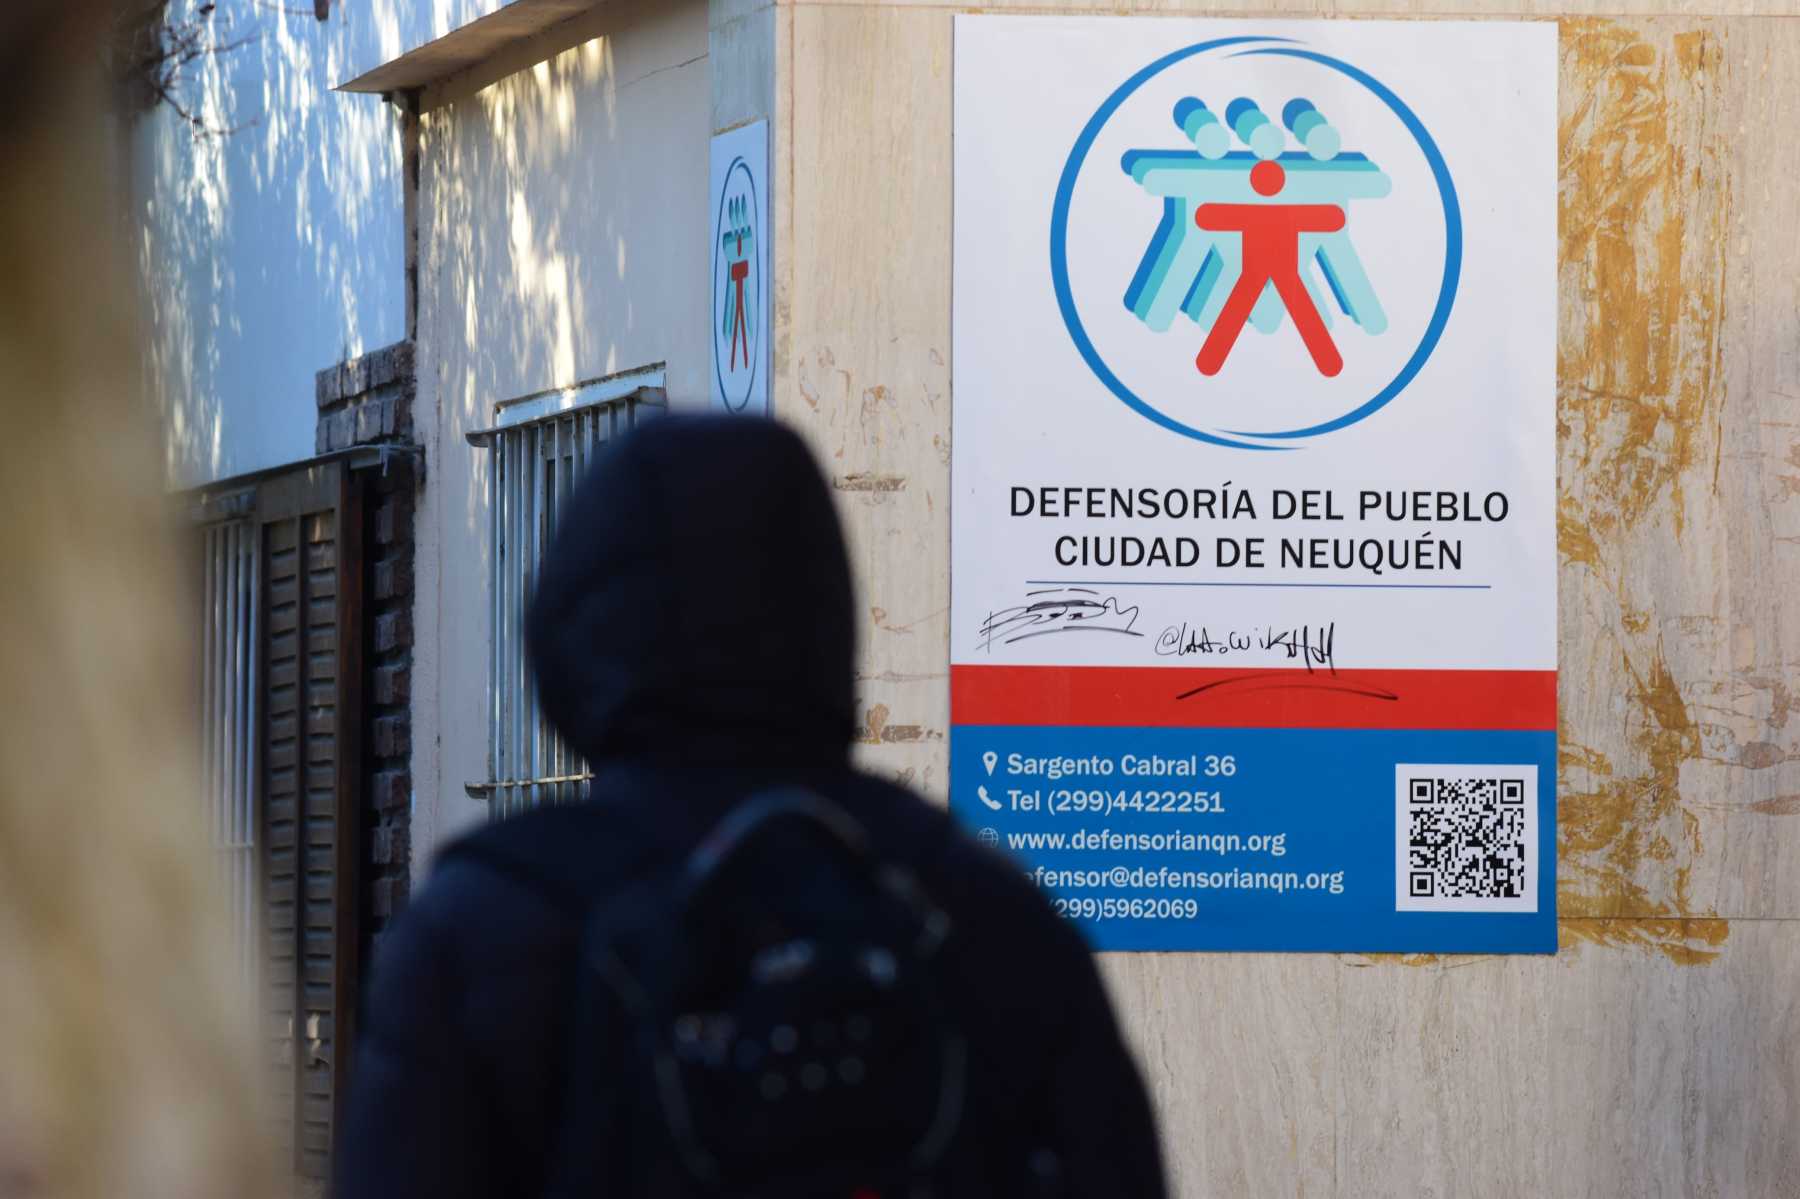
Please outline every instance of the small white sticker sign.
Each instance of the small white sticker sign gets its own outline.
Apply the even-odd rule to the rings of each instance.
[[[767,166],[768,156],[767,121],[758,121],[714,136],[711,143],[711,209],[713,408],[735,413],[768,414],[769,351],[768,346],[769,262]]]

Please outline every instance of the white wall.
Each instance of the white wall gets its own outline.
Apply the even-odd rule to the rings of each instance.
[[[189,68],[184,102],[215,132],[198,136],[165,104],[140,121],[136,136],[140,256],[147,291],[150,382],[169,406],[169,481],[186,486],[310,456],[314,445],[314,372],[344,358],[405,336],[399,125],[397,112],[375,96],[333,93],[353,57],[382,54],[399,46],[407,0],[366,0],[336,5],[326,23],[310,16],[310,7],[221,0],[214,24],[219,45],[249,39],[242,47],[202,58]],[[173,0],[172,13],[192,11],[194,0]]]
[[[495,12],[516,5],[531,5],[537,0],[333,0],[334,21],[341,10],[353,22],[365,11],[379,34],[375,39],[359,39],[348,46],[344,72],[337,79],[341,84]]]
[[[615,0],[560,31],[569,48],[532,64],[542,42],[518,51],[520,70],[469,96],[428,89],[422,142],[417,426],[428,455],[428,478],[419,512],[414,700],[414,877],[443,838],[484,816],[485,808],[464,795],[463,783],[485,779],[490,621],[486,452],[467,445],[465,432],[493,425],[496,402],[662,360],[672,404],[706,403],[710,351],[706,197],[712,109],[705,0]]]

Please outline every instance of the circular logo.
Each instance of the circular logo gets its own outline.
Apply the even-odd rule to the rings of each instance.
[[[1462,216],[1449,168],[1427,128],[1398,95],[1363,69],[1284,37],[1243,36],[1199,42],[1158,58],[1118,85],[1083,126],[1062,170],[1051,214],[1050,259],[1056,298],[1070,338],[1095,377],[1125,405],[1166,429],[1208,443],[1247,449],[1288,449],[1365,419],[1402,393],[1434,352],[1454,303],[1462,262]]]
[[[757,184],[746,161],[740,156],[730,163],[720,194],[714,234],[713,284],[714,362],[719,391],[726,408],[735,412],[745,409],[755,385],[760,363],[762,296],[763,281],[756,238],[761,225]]]

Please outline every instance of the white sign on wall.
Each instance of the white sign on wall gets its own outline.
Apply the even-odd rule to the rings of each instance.
[[[713,136],[711,143],[712,282],[713,408],[736,413],[767,414],[769,387],[769,265],[768,122],[759,121]]]
[[[962,16],[955,22],[951,802],[984,841],[1011,850],[1101,948],[1542,951],[1554,948],[1555,604],[1556,32],[1554,24]]]

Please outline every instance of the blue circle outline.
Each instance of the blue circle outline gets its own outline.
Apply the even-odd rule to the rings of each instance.
[[[713,238],[714,258],[714,283],[717,284],[719,259],[723,252],[722,247],[723,214],[725,209],[732,175],[741,168],[746,177],[753,206],[752,229],[756,228],[760,215],[760,200],[754,175],[744,157],[739,154],[728,167],[720,188],[720,197]],[[740,412],[746,408],[754,385],[761,354],[753,354],[751,358],[751,372],[740,403],[733,405],[723,380],[718,351],[717,334],[712,337],[715,373],[721,399],[728,412]],[[756,286],[753,304],[759,311],[763,284],[762,271],[754,268],[760,260],[763,250],[761,245],[753,248],[753,255],[757,261],[752,263]],[[715,307],[720,298],[715,292],[714,301]],[[757,342],[760,347],[760,333]]]
[[[1250,43],[1293,43],[1295,39],[1262,35],[1245,35],[1200,42],[1162,56],[1132,75],[1104,100],[1077,137],[1061,175],[1051,211],[1050,250],[1053,285],[1066,328],[1079,353],[1101,383],[1129,407],[1161,427],[1199,441],[1234,448],[1258,450],[1289,450],[1294,446],[1258,444],[1233,438],[1297,439],[1330,432],[1360,421],[1386,405],[1412,381],[1436,346],[1447,323],[1458,287],[1462,254],[1462,222],[1455,188],[1442,154],[1417,115],[1386,86],[1358,68],[1321,53],[1280,45],[1240,51],[1232,56],[1275,55],[1304,59],[1334,69],[1363,85],[1392,110],[1418,142],[1438,186],[1446,220],[1446,249],[1444,271],[1437,304],[1418,347],[1392,380],[1368,402],[1333,420],[1301,429],[1269,432],[1222,430],[1227,436],[1203,431],[1171,418],[1138,396],[1113,373],[1095,349],[1076,309],[1068,277],[1066,242],[1072,191],[1095,139],[1123,103],[1144,83],[1176,63],[1214,49]]]

